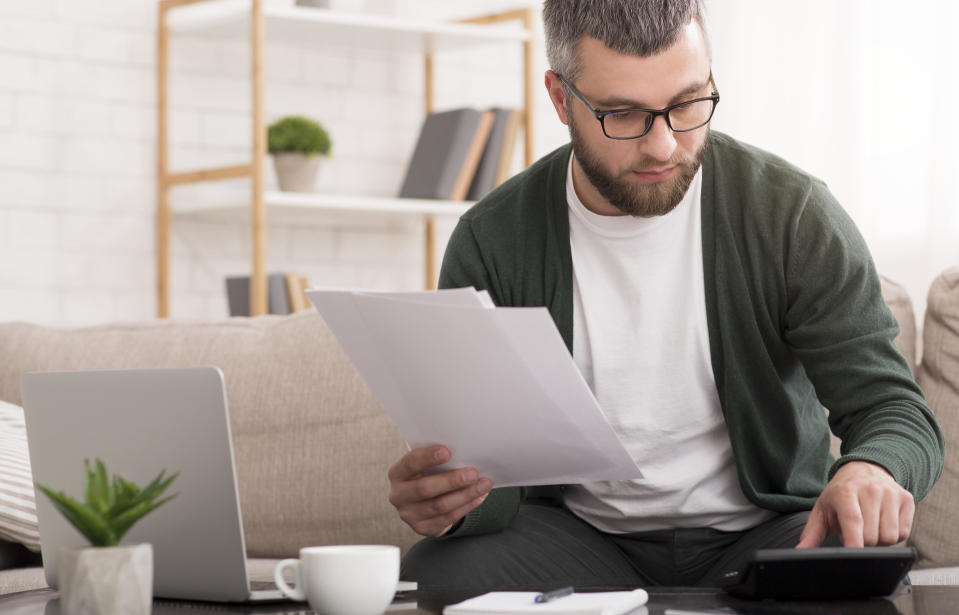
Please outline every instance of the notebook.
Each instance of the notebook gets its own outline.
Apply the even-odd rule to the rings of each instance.
[[[644,605],[648,599],[648,593],[641,588],[631,591],[620,591],[575,593],[545,602],[535,602],[539,592],[490,592],[444,608],[443,615],[527,615],[540,613],[546,615],[624,615]]]
[[[82,501],[84,459],[102,458],[110,471],[142,485],[153,479],[161,470],[181,473],[168,491],[178,496],[141,519],[123,539],[123,544],[152,543],[154,551],[154,597],[236,603],[285,600],[279,590],[252,588],[247,574],[245,548],[223,374],[215,366],[198,368],[25,373],[21,385],[29,449],[34,481],[65,492]],[[45,576],[50,587],[58,587],[57,554],[60,549],[89,546],[85,539],[56,511],[47,497],[39,492],[36,499]]]

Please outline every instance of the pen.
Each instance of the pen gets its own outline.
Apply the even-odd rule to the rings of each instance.
[[[534,600],[535,603],[544,603],[563,597],[570,595],[574,592],[574,588],[572,586],[568,586],[562,588],[542,593],[536,596]]]

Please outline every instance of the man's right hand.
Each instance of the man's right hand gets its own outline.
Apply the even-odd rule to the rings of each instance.
[[[431,537],[442,536],[458,521],[484,501],[493,485],[489,478],[479,478],[476,469],[468,467],[429,475],[423,473],[429,469],[447,462],[450,458],[450,452],[444,445],[412,450],[401,457],[390,468],[388,474],[391,486],[389,500],[397,510],[401,519],[420,535]]]

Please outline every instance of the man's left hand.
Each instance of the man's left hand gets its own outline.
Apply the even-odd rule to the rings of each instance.
[[[868,462],[852,461],[841,466],[826,486],[814,506],[796,548],[807,548],[818,547],[827,536],[839,536],[844,547],[857,547],[895,544],[907,539],[911,528],[916,505],[911,494],[899,485],[883,467]]]

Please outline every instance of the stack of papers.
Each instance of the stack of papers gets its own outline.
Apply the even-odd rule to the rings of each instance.
[[[546,308],[495,308],[487,293],[467,288],[426,292],[398,293],[319,288],[306,292],[411,448],[442,444],[450,448],[453,458],[438,471],[471,465],[497,487],[637,479],[643,476],[623,447],[575,365]]]
[[[523,615],[539,613],[553,615],[621,615],[632,612],[646,603],[648,599],[647,591],[641,589],[630,591],[620,591],[585,593],[576,593],[544,603],[534,602],[538,592],[491,592],[447,607],[443,610],[444,615]],[[646,612],[645,606],[640,612]]]

